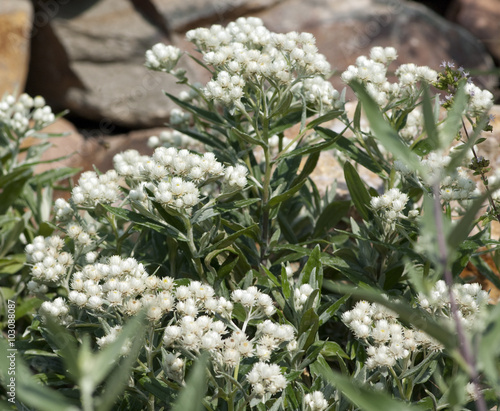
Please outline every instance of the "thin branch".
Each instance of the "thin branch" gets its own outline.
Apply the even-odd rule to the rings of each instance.
[[[444,232],[440,199],[440,190],[439,183],[435,182],[433,186],[434,204],[433,208],[437,234],[438,246],[440,258],[440,262],[443,268],[444,274],[444,279],[448,289],[451,312],[456,328],[459,344],[459,350],[468,367],[468,372],[474,387],[475,395],[475,400],[478,411],[488,411],[485,400],[480,389],[480,377],[476,365],[475,359],[460,318],[458,309],[452,288],[454,284],[453,277],[448,264],[448,252]]]

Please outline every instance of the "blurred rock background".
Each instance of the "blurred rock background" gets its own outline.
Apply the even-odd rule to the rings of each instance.
[[[493,71],[500,65],[500,0],[450,0],[446,1],[366,0],[349,1],[341,0],[0,0],[0,94],[25,92],[44,96],[55,112],[69,108],[70,114],[51,129],[73,132],[71,139],[56,141],[62,151],[78,150],[80,154],[71,161],[85,168],[107,165],[112,154],[132,146],[147,151],[145,142],[148,136],[158,133],[167,121],[172,106],[161,90],[175,94],[182,90],[169,75],[147,71],[144,65],[144,52],[157,42],[164,42],[185,49],[191,48],[184,38],[185,32],[192,28],[218,23],[223,25],[240,16],[259,16],[269,29],[276,32],[305,31],[315,34],[318,47],[337,72],[331,80],[338,89],[343,88],[338,76],[357,56],[368,53],[372,46],[395,46],[399,53],[398,63],[412,62],[437,69],[442,60],[453,61],[471,71],[477,84],[498,94],[498,72]],[[207,74],[187,57],[180,60],[193,81],[207,82]]]

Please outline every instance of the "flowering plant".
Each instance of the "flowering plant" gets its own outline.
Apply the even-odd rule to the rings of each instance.
[[[173,75],[187,88],[180,96],[166,95],[180,107],[171,113],[170,124],[174,131],[149,139],[156,151],[149,157],[131,149],[114,157],[114,170],[83,173],[68,200],[56,199],[50,229],[32,238],[25,248],[30,276],[24,286],[41,301],[35,316],[21,338],[23,356],[45,388],[27,381],[19,391],[19,399],[29,407],[41,409],[81,407],[85,410],[102,409],[300,409],[307,410],[452,409],[492,407],[499,395],[498,350],[489,348],[500,330],[497,308],[488,305],[488,294],[478,285],[458,277],[469,260],[479,265],[482,251],[494,252],[499,243],[491,238],[489,227],[496,215],[497,200],[495,184],[478,187],[474,173],[486,183],[487,170],[477,152],[481,134],[490,128],[487,116],[493,95],[474,86],[466,73],[445,62],[442,72],[405,63],[395,70],[397,81],[387,79],[388,66],[398,57],[395,49],[375,47],[369,57],[362,56],[340,76],[360,99],[351,119],[346,108],[346,93],[335,90],[327,79],[331,68],[316,48],[314,37],[307,33],[272,34],[257,18],[241,18],[225,27],[200,28],[186,33],[202,58],[190,56],[211,73],[212,79],[204,86],[190,83],[183,70],[176,67],[184,53],[175,47],[158,44],[146,52],[146,67]],[[326,150],[333,150],[343,171],[349,198],[337,198],[336,184],[321,193],[311,175]],[[369,187],[359,175],[363,168],[378,176],[378,187]],[[443,103],[430,97],[430,86],[448,92]],[[484,275],[499,285],[491,269],[483,264]],[[370,125],[363,124],[362,110]]]

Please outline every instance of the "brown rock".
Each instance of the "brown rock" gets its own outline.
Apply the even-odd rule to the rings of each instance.
[[[30,42],[31,21],[33,16],[32,5],[28,0],[1,0],[0,9],[0,97],[5,93],[14,94],[20,94],[24,89],[28,69]]]
[[[500,63],[500,0],[455,0],[449,18],[456,22],[465,28],[483,43],[495,59]]]

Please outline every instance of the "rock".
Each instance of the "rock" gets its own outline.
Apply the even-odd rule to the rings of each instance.
[[[31,2],[27,0],[2,0],[0,7],[0,56],[2,56],[0,60],[0,96],[6,93],[13,94],[20,94],[24,89],[28,70],[31,24],[33,13]]]
[[[220,24],[224,21],[234,19],[243,15],[269,9],[276,4],[284,0],[151,0],[156,8],[166,20],[170,29],[177,32],[181,33],[189,29],[216,23]]]
[[[257,14],[269,29],[276,32],[301,31],[310,32],[315,35],[319,51],[325,55],[338,75],[354,62],[359,55],[368,55],[371,48],[375,46],[394,46],[399,52],[398,64],[412,62],[418,65],[426,65],[437,70],[442,60],[451,61],[468,69],[491,70],[494,66],[493,61],[479,41],[458,25],[451,23],[420,4],[405,1],[385,0],[362,0],[354,2],[347,2],[340,0],[316,0],[312,2],[304,2],[300,0],[289,0]],[[497,82],[493,76],[481,77],[481,87],[491,89]],[[338,90],[344,87],[337,75],[332,81]]]
[[[86,145],[86,139],[79,132],[73,124],[64,118],[59,118],[56,122],[41,130],[41,133],[56,134],[61,136],[54,136],[48,138],[52,146],[44,152],[42,156],[42,160],[51,162],[39,164],[35,168],[35,173],[39,174],[47,170],[64,167],[73,167],[77,168],[82,167],[82,154]],[[28,137],[23,144],[27,146],[38,143],[37,139]]]
[[[159,126],[166,122],[171,107],[162,90],[177,94],[183,87],[177,85],[173,77],[163,73],[154,73],[144,68],[144,52],[156,43],[165,40],[165,35],[141,15],[130,2],[121,0],[86,0],[77,2],[61,1],[51,13],[53,17],[49,24],[38,27],[34,39],[37,48],[33,53],[28,91],[32,94],[43,94],[56,111],[67,107],[73,115],[99,123],[99,127],[107,127],[110,134],[116,125],[131,128]],[[189,59],[184,59],[188,73],[192,75]],[[45,13],[38,4],[37,14]],[[49,55],[50,64],[46,63]]]
[[[455,0],[452,8],[449,14],[449,18],[465,28],[483,43],[494,58],[499,64],[500,60],[500,0]]]

